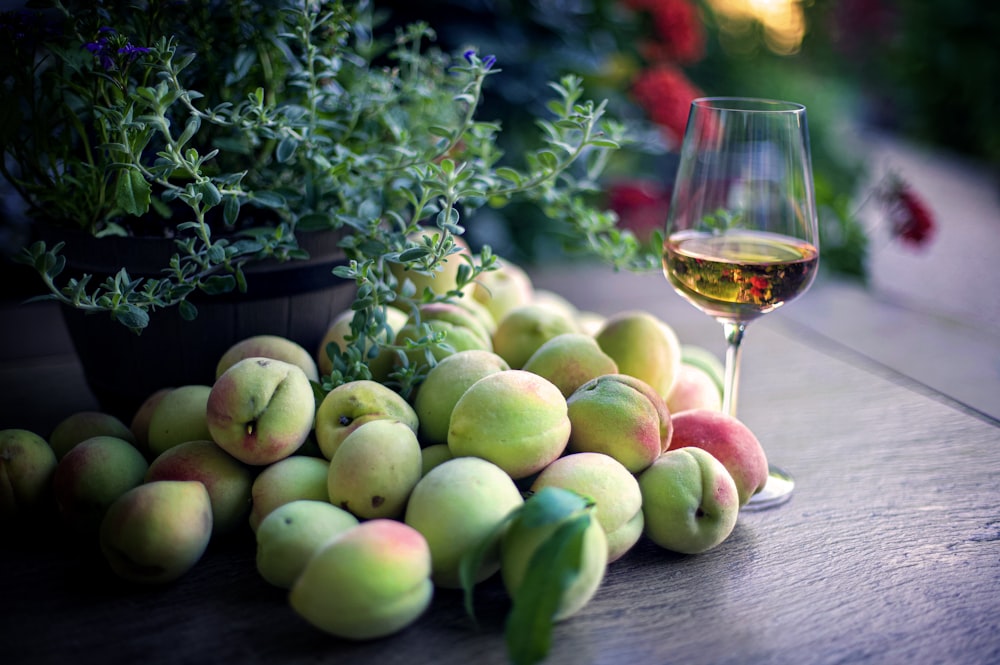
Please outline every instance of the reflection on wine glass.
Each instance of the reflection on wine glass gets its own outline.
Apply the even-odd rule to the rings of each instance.
[[[802,294],[811,285],[818,268],[818,232],[805,106],[795,103],[760,99],[719,97],[695,99],[690,111],[664,237],[663,272],[676,291],[696,307],[722,323],[727,344],[723,410],[736,417],[742,337],[748,323]],[[789,474],[772,465],[766,487],[752,498],[744,510],[778,505],[789,499],[795,483]]]

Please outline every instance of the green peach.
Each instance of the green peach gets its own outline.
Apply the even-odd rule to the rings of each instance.
[[[54,452],[46,440],[37,434],[28,430],[11,428],[0,430],[0,524],[22,517],[36,510],[50,494],[52,478],[57,464],[57,460]]]
[[[330,502],[350,512],[361,519],[390,518],[402,517],[410,493],[421,478],[422,468],[421,450],[416,435],[408,425],[395,421],[382,419],[369,422],[359,427],[344,440],[329,463],[328,486]]]
[[[329,461],[322,458],[297,455],[293,455],[265,467],[254,480],[251,487],[251,506],[249,521],[252,530],[256,531],[263,519],[281,505],[297,500],[313,500],[329,502],[329,493],[327,487],[329,468]]]
[[[548,289],[536,288],[533,293],[532,301],[535,305],[544,307],[559,313],[564,317],[575,321],[579,314],[578,308],[566,297],[554,291]]]
[[[644,532],[649,539],[661,547],[680,553],[695,554],[710,550],[726,540],[735,526],[739,510],[739,497],[736,485],[726,468],[708,452],[699,448],[688,447],[668,451],[662,455],[647,469],[640,474],[638,479],[642,495],[645,520]]]
[[[413,318],[400,331],[395,340],[396,345],[405,347],[408,343],[417,342],[427,334],[427,329],[434,334],[443,334],[443,345],[437,344],[425,350],[414,349],[405,351],[406,358],[411,365],[427,363],[426,353],[429,353],[434,361],[439,361],[457,352],[468,350],[480,350],[493,351],[493,345],[490,335],[484,335],[480,325],[476,321],[472,326],[441,318],[429,318],[418,324]],[[402,361],[397,357],[396,361],[398,365]]]
[[[120,438],[108,436],[96,436],[81,442],[68,451],[58,463],[53,475],[53,491],[57,508],[62,519],[73,530],[84,533],[96,533],[108,507],[124,493],[142,483],[148,467],[146,460],[133,444]]]
[[[290,589],[314,553],[331,538],[359,524],[356,517],[326,501],[296,500],[278,507],[263,520],[256,531],[256,567],[261,576],[270,584],[286,589]]]
[[[520,266],[506,259],[498,259],[496,269],[482,273],[476,280],[471,296],[486,308],[497,324],[511,310],[531,302],[534,294],[534,288],[530,277]]]
[[[617,560],[633,547],[640,537],[642,530],[642,497],[636,477],[618,461],[603,453],[583,452],[566,455],[554,461],[537,476],[529,489],[533,492],[538,492],[544,487],[558,487],[575,492],[592,500],[595,505],[594,516],[606,533],[608,545],[608,563]]]
[[[560,334],[578,331],[575,319],[561,311],[535,302],[512,309],[500,322],[493,336],[493,349],[499,355],[514,369],[521,369],[534,352],[547,341]]]
[[[352,324],[357,312],[348,310],[339,315],[331,322],[320,343],[317,353],[317,362],[320,373],[325,376],[330,374],[333,368],[332,361],[327,351],[328,345],[333,344],[342,351],[346,349],[352,336]],[[408,321],[408,315],[397,307],[387,306],[375,314],[381,318],[385,326],[377,336],[376,341],[382,346],[394,340],[398,332]],[[375,381],[385,381],[394,365],[395,353],[387,348],[380,348],[366,361]]]
[[[152,456],[149,449],[149,432],[152,416],[160,402],[173,388],[167,387],[155,391],[142,402],[135,412],[129,424],[129,428],[134,436],[137,448],[148,456]]]
[[[632,473],[638,473],[647,467],[668,447],[671,435],[671,420],[663,399],[649,386],[635,377],[619,374],[603,375],[586,383],[567,399],[568,415],[572,425],[568,448],[572,452],[595,452],[607,454],[622,464]]]
[[[544,377],[554,383],[567,398],[578,388],[588,381],[603,375],[619,373],[616,362],[602,350],[594,338],[582,333],[563,333],[548,340],[539,347],[524,364],[523,369]]]
[[[406,509],[404,521],[422,534],[430,547],[432,564],[432,579],[437,586],[448,588],[459,588],[461,584],[459,569],[462,557],[480,546],[486,539],[495,535],[499,527],[509,514],[523,503],[520,492],[508,474],[499,467],[483,459],[472,457],[460,457],[444,462],[427,473],[414,488]],[[484,556],[474,581],[479,582],[496,573],[500,569],[498,540],[496,546]]]
[[[162,453],[151,462],[145,476],[145,482],[160,480],[195,480],[203,483],[209,494],[213,516],[213,534],[220,535],[234,532],[240,526],[245,527],[251,504],[251,489],[254,478],[249,468],[211,441],[189,441],[170,448]]]
[[[471,456],[480,457],[496,464],[516,480],[535,474],[563,453],[570,435],[570,422],[567,412],[566,399],[555,385],[540,376],[521,370],[507,370],[486,375],[466,390],[453,409],[448,434],[448,445],[455,457]]]
[[[372,380],[356,380],[339,385],[329,392],[322,400],[316,412],[314,427],[316,438],[323,455],[328,459],[332,459],[343,440],[359,427],[371,421],[383,419],[396,420],[405,424],[416,433],[419,425],[418,417],[412,406],[400,395],[385,385]]]
[[[293,454],[302,446],[313,427],[316,406],[311,383],[303,370],[296,365],[279,360],[258,357],[240,360],[217,379],[211,388],[206,407],[206,421],[211,439],[235,458],[247,464],[260,466],[272,463]]]
[[[144,584],[161,584],[175,580],[190,570],[201,558],[210,540],[212,529],[212,513],[209,495],[203,484],[196,481],[168,481],[164,480],[142,484],[121,495],[109,508],[100,526],[99,538],[101,550],[113,571],[123,579]]]
[[[713,352],[701,346],[690,344],[681,344],[681,359],[682,363],[700,368],[712,378],[721,396],[724,390],[724,381],[725,369],[723,361]]]
[[[450,449],[445,442],[440,444],[432,444],[421,449],[421,460],[422,464],[421,477],[425,476],[430,470],[451,459],[454,459]]]
[[[213,439],[207,423],[207,405],[212,387],[194,384],[182,386],[172,389],[159,400],[150,417],[148,435],[148,449],[151,456],[155,457],[171,447],[187,441]]]
[[[506,362],[495,353],[483,350],[469,350],[456,353],[443,359],[429,371],[419,388],[412,404],[419,423],[419,433],[424,444],[446,443],[451,413],[458,400],[469,387],[481,378],[489,374],[510,369]]]
[[[606,323],[607,317],[596,312],[584,311],[580,311],[576,316],[577,325],[582,333],[595,337],[600,330]]]
[[[632,310],[619,313],[609,317],[595,338],[603,350],[617,362],[620,373],[636,377],[648,384],[664,398],[668,395],[676,379],[676,374],[681,361],[681,347],[678,337],[671,327],[649,312]]]
[[[289,597],[293,610],[316,627],[335,636],[357,640],[373,639],[396,633],[416,621],[430,605],[435,590],[431,579],[431,555],[426,541],[420,533],[408,525],[394,520],[378,519],[362,523],[329,540],[310,559],[291,589]]]
[[[418,271],[396,261],[386,261],[390,271],[397,281],[396,291],[401,294],[406,292],[405,282],[409,281],[412,285],[415,299],[421,299],[425,289],[436,295],[443,295],[457,288],[459,268],[472,262],[472,256],[467,244],[461,237],[452,235],[455,251],[446,257],[430,272]],[[423,246],[426,238],[437,242],[442,232],[435,228],[425,228],[409,235],[408,240],[412,243]]]
[[[82,441],[97,436],[111,436],[136,444],[136,438],[127,425],[116,417],[110,414],[97,411],[82,411],[71,414],[59,422],[51,432],[48,441],[58,459],[62,458],[71,448]]]
[[[721,394],[713,378],[699,366],[682,363],[679,367],[674,385],[666,399],[667,406],[671,414],[693,409],[705,409],[715,411],[722,411],[722,401]]]
[[[216,379],[237,362],[246,358],[259,357],[271,358],[284,361],[300,367],[311,381],[319,381],[319,376],[317,364],[310,352],[293,340],[281,336],[263,334],[242,339],[231,346],[220,358],[217,365],[215,375]]]

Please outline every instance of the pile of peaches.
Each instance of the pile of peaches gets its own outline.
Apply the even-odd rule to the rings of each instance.
[[[606,317],[578,310],[558,294],[535,288],[524,271],[507,261],[453,302],[419,305],[419,320],[445,333],[448,346],[434,352],[433,367],[408,399],[386,386],[396,355],[387,352],[371,359],[373,379],[346,382],[323,394],[317,381],[331,370],[327,344],[343,346],[350,331],[351,311],[332,322],[320,349],[310,352],[292,340],[267,335],[242,340],[220,358],[214,384],[171,387],[150,395],[128,424],[106,413],[72,414],[46,436],[16,428],[0,432],[0,517],[9,523],[53,504],[67,529],[93,535],[110,569],[123,578],[148,585],[176,580],[198,563],[211,539],[251,528],[257,542],[257,569],[266,582],[288,590],[291,608],[320,629],[348,639],[372,639],[403,629],[426,611],[436,588],[466,588],[498,573],[513,599],[535,578],[553,538],[572,543],[572,583],[560,590],[552,620],[568,619],[594,596],[608,567],[644,537],[668,550],[695,554],[717,547],[731,534],[741,508],[767,481],[767,461],[755,436],[742,422],[721,412],[721,362],[703,347],[681,344],[671,326],[647,311],[625,311]],[[405,311],[388,308],[386,321],[399,348],[419,333]],[[416,289],[448,290],[444,272]],[[401,274],[401,282],[427,278]]]

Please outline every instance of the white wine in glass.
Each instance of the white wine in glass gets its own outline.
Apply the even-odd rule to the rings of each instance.
[[[818,270],[819,246],[806,111],[802,104],[764,99],[715,97],[694,99],[689,115],[664,236],[663,271],[678,294],[722,324],[727,344],[722,410],[736,417],[742,339],[748,322],[794,299],[808,289]],[[789,499],[795,482],[788,473],[772,464],[766,488],[752,497],[744,510],[775,506]]]

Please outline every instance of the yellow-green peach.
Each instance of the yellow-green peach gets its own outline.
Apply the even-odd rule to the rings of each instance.
[[[540,376],[521,370],[508,370],[487,375],[472,385],[456,403],[451,416],[447,443],[455,457],[474,456],[493,462],[516,480],[535,474],[560,456],[566,448],[571,426],[567,411],[566,399],[555,385]]]
[[[463,556],[481,546],[487,538],[496,537],[496,543],[483,557],[474,581],[481,581],[499,571],[499,527],[511,512],[524,503],[520,492],[508,474],[497,466],[483,459],[472,457],[453,458],[432,469],[415,487],[408,501],[404,521],[422,534],[430,547],[432,564],[432,579],[437,586],[448,588],[461,588],[460,565]]]
[[[97,436],[112,436],[133,443],[137,443],[135,437],[127,425],[115,416],[107,413],[96,411],[82,411],[71,414],[59,422],[54,428],[49,436],[48,441],[54,452],[57,459],[61,459],[71,448],[82,441]]]
[[[406,424],[389,420],[375,420],[361,426],[345,438],[330,462],[328,477],[328,489],[330,502],[350,512],[361,519],[390,518],[402,518],[409,496],[422,475],[422,459],[420,446],[413,430]]]
[[[251,489],[254,478],[250,468],[233,457],[212,441],[189,441],[170,448],[162,453],[151,462],[145,476],[145,482],[160,480],[191,480],[203,482],[209,494],[213,516],[213,534],[218,535],[232,533],[239,527],[245,528],[251,504]]]
[[[249,521],[252,530],[256,531],[264,518],[280,506],[296,500],[312,500],[329,502],[327,483],[330,462],[324,458],[294,455],[267,466],[256,476],[251,487],[251,507]]]
[[[283,361],[267,358],[246,358],[236,363],[215,381],[207,401],[206,419],[211,439],[235,458],[247,464],[260,466],[270,464],[293,454],[302,446],[313,427],[316,406],[311,384],[301,367]]]
[[[568,415],[572,425],[567,449],[572,452],[598,452],[611,456],[632,473],[638,473],[647,467],[668,447],[671,433],[671,420],[663,399],[650,387],[634,377],[620,374],[611,374],[599,377],[584,384],[567,399]]]
[[[723,361],[713,352],[701,346],[689,344],[681,344],[681,357],[682,363],[698,367],[707,373],[714,381],[721,397],[724,390],[724,381],[725,369]]]
[[[133,444],[120,438],[108,436],[96,436],[81,442],[68,451],[59,461],[53,475],[53,491],[57,508],[62,519],[72,530],[84,533],[96,533],[107,509],[122,494],[142,483],[148,467],[146,460]]]
[[[359,427],[371,421],[385,419],[402,422],[416,433],[419,425],[418,417],[412,406],[400,395],[385,385],[372,380],[355,380],[338,385],[324,397],[316,412],[314,425],[316,438],[321,451],[328,460],[332,459],[343,440]]]
[[[209,495],[203,484],[196,481],[156,481],[137,486],[120,496],[109,508],[100,526],[99,539],[101,549],[113,572],[125,580],[145,584],[161,584],[178,579],[192,568],[201,558],[210,540],[212,531],[212,513]]]
[[[739,510],[739,497],[735,483],[723,464],[704,449],[690,447],[666,451],[651,466],[640,474],[638,479],[643,500],[643,511],[645,519],[644,533],[653,542],[666,549],[684,554],[698,554],[718,546],[728,538],[736,524]]]
[[[758,439],[746,424],[734,417],[718,411],[695,409],[673,415],[674,434],[670,446],[670,450],[691,447],[704,449],[723,464],[734,480],[739,494],[739,506],[745,506],[752,496],[763,489],[767,481],[769,473],[766,455]]]
[[[300,367],[311,381],[319,381],[318,366],[310,352],[293,340],[281,336],[264,334],[252,336],[238,341],[225,351],[218,361],[215,375],[216,379],[237,362],[246,358],[259,357],[271,358],[284,361]]]
[[[497,322],[485,305],[474,299],[471,293],[474,289],[475,285],[470,286],[472,287],[467,287],[465,292],[459,297],[454,298],[448,302],[456,305],[464,310],[468,313],[480,324],[490,340],[497,326]]]
[[[437,295],[443,295],[457,288],[459,269],[464,265],[470,265],[473,259],[467,243],[461,237],[452,235],[455,251],[447,256],[430,272],[416,271],[401,263],[394,261],[387,261],[388,268],[397,281],[396,291],[401,294],[409,293],[405,283],[411,282],[413,289],[413,295],[417,300],[421,299],[425,289]],[[426,238],[437,244],[442,232],[437,229],[426,228],[408,235],[409,242],[423,246]]]
[[[498,259],[496,269],[484,272],[476,279],[471,296],[487,309],[497,324],[512,309],[530,303],[534,294],[534,288],[530,278],[523,268],[506,259]]]
[[[575,321],[579,314],[578,308],[568,299],[564,296],[552,290],[540,288],[536,288],[533,293],[532,302],[537,305],[545,307],[551,310],[559,312],[564,316]]]
[[[513,519],[502,535],[500,549],[502,581],[510,596],[515,599],[530,569],[538,565],[532,560],[539,550],[564,522],[552,521],[537,523],[523,518],[522,514]],[[577,577],[563,592],[552,620],[557,622],[567,619],[578,612],[592,599],[604,578],[608,561],[608,546],[605,531],[593,515],[584,532]],[[534,500],[540,495],[535,494],[524,503]]]
[[[460,313],[458,317],[444,314],[438,306],[446,303],[435,303],[433,307],[424,305],[421,323],[417,323],[416,319],[411,319],[400,331],[395,341],[397,346],[404,346],[411,342],[417,342],[429,332],[435,334],[443,334],[443,344],[435,344],[427,350],[436,362],[454,353],[466,350],[480,350],[493,351],[492,338],[473,317],[456,305],[447,305]],[[426,363],[426,352],[422,348],[404,352],[410,365]],[[397,355],[396,364],[400,364],[401,360]]]
[[[348,512],[325,501],[297,500],[278,507],[263,520],[256,531],[256,566],[259,573],[268,583],[281,588],[290,589],[314,553],[333,537],[359,524],[358,519]]]
[[[419,422],[419,435],[424,444],[446,443],[451,413],[458,400],[471,385],[486,375],[510,369],[506,362],[498,355],[492,352],[483,350],[468,350],[459,352],[444,358],[430,370],[421,384],[414,399],[413,407]]]
[[[621,373],[641,379],[665,398],[672,388],[681,359],[680,342],[674,330],[664,322],[649,312],[633,310],[619,313],[609,317],[595,338],[603,350],[615,360]]]
[[[395,353],[383,346],[393,341],[398,333],[408,320],[408,315],[397,307],[386,306],[377,311],[376,316],[380,317],[384,325],[376,337],[379,346],[377,350],[366,346],[366,350],[375,356],[367,358],[367,364],[374,380],[383,381],[387,378],[394,365]],[[331,373],[333,366],[327,347],[332,344],[342,351],[347,349],[352,334],[352,324],[357,312],[348,310],[335,317],[330,324],[319,346],[317,353],[317,362],[320,373],[325,376]]]
[[[150,418],[148,434],[148,451],[153,458],[171,447],[187,441],[213,439],[207,421],[207,406],[212,387],[194,384],[177,387],[171,390],[159,400]]]
[[[425,476],[429,471],[443,463],[454,458],[449,447],[444,443],[434,444],[421,448],[421,454],[422,470],[421,477]]]
[[[535,493],[546,487],[558,487],[572,491],[593,501],[595,505],[594,516],[606,533],[608,545],[608,563],[617,560],[633,547],[642,535],[642,497],[636,477],[619,462],[610,456],[600,453],[585,452],[566,455],[554,461],[537,476],[529,489]]]
[[[721,412],[722,406],[721,394],[713,378],[704,370],[698,366],[682,363],[679,367],[674,385],[667,397],[666,403],[670,413],[675,415],[679,412],[694,409],[704,409]]]
[[[563,333],[543,343],[525,363],[522,369],[544,377],[556,385],[567,398],[584,383],[603,375],[616,374],[618,370],[616,362],[602,350],[594,338],[583,333]]]
[[[148,456],[152,456],[149,450],[149,430],[152,416],[160,402],[173,388],[167,387],[156,390],[145,399],[136,410],[129,424],[129,428],[135,438],[137,448]]]
[[[560,334],[578,331],[575,320],[560,310],[533,302],[513,309],[500,321],[493,335],[493,350],[505,360],[512,369],[521,369],[534,352],[547,341]]]
[[[595,337],[606,322],[605,316],[595,312],[585,311],[581,311],[576,316],[577,325],[582,333]]]
[[[290,591],[290,604],[294,611],[319,629],[341,638],[363,640],[387,636],[397,632],[415,622],[430,605],[435,590],[431,579],[431,555],[426,541],[418,531],[398,520],[376,519],[359,524],[328,541],[311,557]]]
[[[51,482],[57,463],[55,454],[48,442],[39,435],[26,429],[11,428],[0,430],[0,524],[6,523],[29,514],[42,506],[50,496]]]

